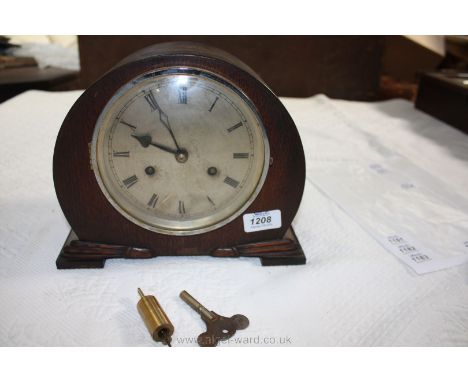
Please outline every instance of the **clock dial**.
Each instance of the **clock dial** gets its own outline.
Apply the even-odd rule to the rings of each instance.
[[[147,74],[136,79],[120,89],[103,110],[96,125],[91,150],[93,166],[100,187],[113,206],[126,217],[139,225],[156,232],[179,235],[188,235],[211,231],[231,221],[245,210],[257,196],[266,176],[269,159],[268,141],[260,118],[248,98],[226,81],[212,74],[193,69],[169,70]]]

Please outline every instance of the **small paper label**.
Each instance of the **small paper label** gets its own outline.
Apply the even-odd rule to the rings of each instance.
[[[427,254],[426,250],[422,250],[420,243],[416,245],[414,240],[409,241],[405,239],[399,235],[391,235],[386,238],[391,245],[389,247],[386,243],[382,243],[384,246],[386,248],[404,262],[413,268],[417,272],[422,271],[414,264],[419,264],[433,261],[432,257]]]
[[[281,210],[272,210],[270,211],[266,211],[247,214],[243,215],[244,228],[245,232],[253,232],[265,230],[274,229],[280,228],[282,224],[281,219]]]

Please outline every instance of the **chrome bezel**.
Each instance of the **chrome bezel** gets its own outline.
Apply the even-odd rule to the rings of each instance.
[[[231,222],[239,216],[251,205],[258,195],[264,184],[268,171],[270,159],[270,151],[269,142],[263,122],[257,110],[252,101],[248,98],[246,94],[225,78],[207,70],[194,67],[169,67],[147,72],[130,81],[118,89],[114,95],[108,102],[98,117],[94,130],[91,145],[91,162],[94,174],[101,190],[108,201],[120,214],[133,223],[148,230],[162,234],[170,235],[183,236],[194,235],[206,233],[222,227]],[[149,224],[132,215],[121,206],[112,196],[108,191],[102,179],[97,161],[97,142],[103,119],[116,100],[129,89],[150,78],[167,74],[196,75],[209,78],[220,83],[239,95],[239,96],[249,107],[256,118],[262,134],[264,146],[264,161],[262,173],[255,189],[246,202],[236,212],[224,219],[209,225],[192,229],[171,229],[160,226]]]

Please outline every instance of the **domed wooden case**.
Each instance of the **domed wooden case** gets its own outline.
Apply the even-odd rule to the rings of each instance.
[[[105,74],[82,94],[70,110],[62,125],[56,141],[53,165],[54,182],[58,199],[72,230],[56,262],[58,268],[88,268],[103,267],[107,258],[146,258],[158,256],[189,255],[208,255],[222,257],[260,257],[263,265],[305,264],[305,257],[290,225],[300,205],[305,181],[305,164],[303,148],[294,122],[280,101],[251,68],[226,52],[200,44],[186,43],[166,43],[148,47],[126,58]],[[185,236],[173,236],[154,232],[137,225],[120,214],[109,202],[101,191],[90,163],[90,145],[97,120],[101,112],[111,98],[122,86],[145,73],[168,68],[194,68],[211,72],[225,79],[247,96],[253,104],[264,125],[270,146],[270,164],[264,184],[258,195],[246,211],[228,224],[207,233]],[[281,228],[248,233],[244,232],[243,214],[272,210],[281,210],[282,224]]]

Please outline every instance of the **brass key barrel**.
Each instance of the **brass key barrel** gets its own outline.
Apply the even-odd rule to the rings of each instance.
[[[180,298],[184,301],[198,313],[204,317],[209,320],[213,320],[215,318],[212,313],[201,304],[192,296],[186,291],[185,290],[180,293]]]

